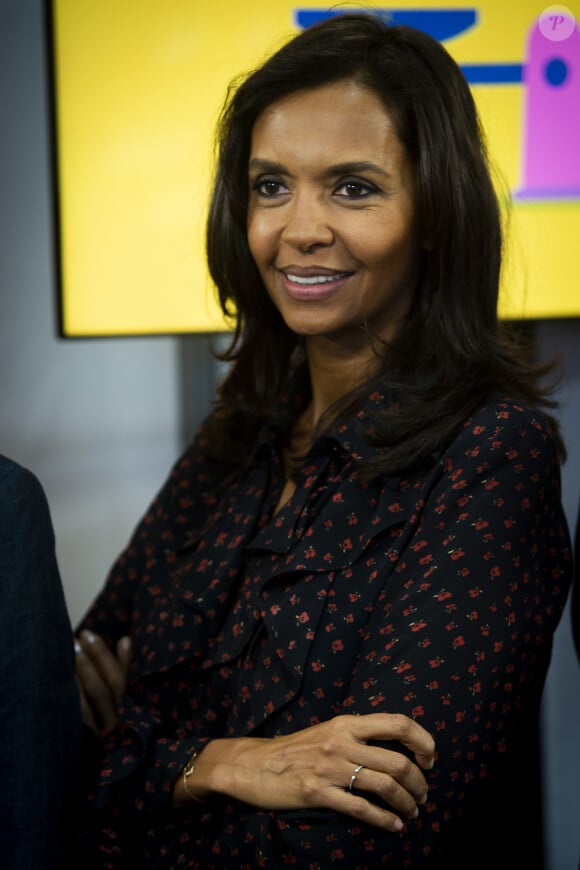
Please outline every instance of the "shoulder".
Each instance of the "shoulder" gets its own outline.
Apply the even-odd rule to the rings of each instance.
[[[26,485],[40,486],[39,481],[32,471],[7,456],[0,454],[0,485],[3,487]]]
[[[560,461],[557,441],[548,418],[542,411],[509,398],[488,401],[471,414],[457,430],[455,436],[439,456],[440,464],[445,468],[472,468],[475,475],[485,476],[502,468],[506,473],[509,467],[516,478],[539,482],[546,479],[547,474],[556,482],[560,473]]]
[[[6,456],[0,454],[0,502],[6,506],[11,505],[16,507],[23,503],[38,503],[44,506],[46,499],[43,488],[38,478],[32,471]]]
[[[223,467],[212,458],[212,435],[217,412],[212,412],[206,417],[197,430],[190,443],[174,464],[143,518],[147,526],[155,522],[172,523],[177,519],[178,524],[182,524],[186,517],[189,524],[199,522],[207,509],[215,504],[217,492],[226,475]]]
[[[481,406],[468,417],[459,431],[458,437],[470,437],[483,440],[497,436],[501,433],[510,434],[514,437],[528,437],[549,443],[553,441],[554,435],[551,425],[547,417],[541,410],[533,408],[510,398],[493,399]]]
[[[52,540],[53,535],[50,509],[44,489],[36,475],[31,470],[4,456],[0,456],[0,528],[2,532],[2,546],[6,546],[20,535],[29,535],[46,536],[47,542]]]
[[[171,476],[174,482],[187,479],[199,478],[199,482],[207,481],[212,483],[224,473],[215,459],[215,442],[219,439],[224,423],[224,412],[220,409],[213,409],[204,419],[194,434],[189,444],[172,469]]]

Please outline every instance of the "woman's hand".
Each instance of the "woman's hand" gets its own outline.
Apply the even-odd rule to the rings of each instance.
[[[119,640],[116,646],[116,656],[99,636],[89,631],[82,631],[75,640],[76,662],[76,677],[80,692],[82,717],[86,725],[95,732],[105,733],[113,728],[117,721],[117,702],[126,689],[128,668],[131,657],[131,647],[130,638],[124,637]]]
[[[188,779],[188,789],[203,801],[213,793],[225,794],[264,809],[287,810],[306,808],[329,809],[349,815],[360,821],[392,831],[401,831],[404,819],[416,818],[419,806],[427,800],[427,782],[421,769],[428,770],[433,766],[435,746],[432,736],[415,721],[401,714],[377,714],[343,715],[293,734],[272,739],[257,738],[217,739],[206,745],[196,760],[195,771]],[[367,745],[369,741],[398,741],[414,753],[415,763],[400,751]],[[180,777],[174,792],[174,804],[183,805],[189,800]],[[374,802],[378,797],[395,811],[390,811]]]

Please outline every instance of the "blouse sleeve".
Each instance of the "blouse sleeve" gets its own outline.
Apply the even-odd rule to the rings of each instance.
[[[416,822],[409,823],[410,836],[404,846],[418,862],[452,828],[458,836],[472,803],[488,790],[490,818],[497,821],[503,792],[508,788],[515,801],[520,782],[508,779],[506,763],[535,735],[540,701],[550,657],[553,637],[565,604],[571,580],[571,558],[569,534],[561,503],[560,470],[551,434],[539,420],[523,414],[516,420],[501,415],[495,427],[468,426],[442,456],[432,489],[424,501],[418,501],[416,530],[402,552],[371,619],[362,656],[344,709],[348,712],[402,712],[414,718],[436,737],[437,761],[430,775],[429,801]],[[399,839],[394,851],[404,847]]]
[[[75,631],[87,629],[97,632],[112,649],[119,638],[133,633],[133,621],[139,618],[135,603],[141,588],[157,580],[166,581],[171,576],[170,565],[176,551],[185,546],[202,523],[215,501],[217,473],[205,459],[207,420],[197,434],[193,443],[173,467],[167,479],[138,524],[126,548],[115,562],[100,593]],[[88,776],[91,781],[89,803],[94,810],[122,806],[131,814],[151,811],[167,805],[171,798],[175,778],[195,749],[202,748],[193,741],[169,739],[164,736],[161,719],[144,706],[139,706],[128,692],[119,702],[119,724],[104,737],[91,738],[88,742],[90,755]]]

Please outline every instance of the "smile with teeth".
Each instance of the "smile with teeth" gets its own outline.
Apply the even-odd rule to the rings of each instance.
[[[330,275],[322,275],[300,276],[289,273],[285,273],[287,280],[297,284],[309,286],[331,283],[341,280],[348,277],[353,273],[349,272],[341,272]]]

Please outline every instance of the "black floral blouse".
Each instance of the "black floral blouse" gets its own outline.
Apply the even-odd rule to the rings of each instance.
[[[462,857],[494,836],[494,810],[506,788],[521,802],[526,783],[512,781],[510,764],[527,732],[534,729],[555,630],[563,610],[571,579],[570,541],[561,503],[560,472],[553,439],[543,417],[509,400],[489,404],[469,418],[451,444],[423,472],[363,486],[352,473],[359,459],[374,455],[362,434],[367,414],[381,398],[373,394],[366,409],[333,437],[323,437],[310,449],[292,500],[274,513],[285,482],[279,460],[267,438],[262,442],[244,479],[221,494],[205,457],[206,427],[202,427],[140,523],[83,623],[112,642],[128,632],[133,638],[134,660],[117,728],[99,743],[76,867],[107,868],[310,868],[417,868],[466,866]],[[224,798],[178,810],[171,808],[172,786],[192,752],[214,737],[273,736],[302,729],[340,713],[403,712],[421,723],[437,740],[437,762],[429,775],[429,801],[399,835],[386,832],[330,811],[270,812]]]

